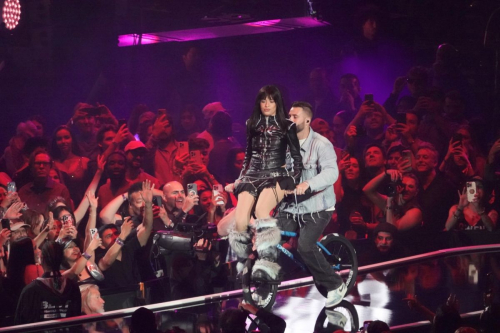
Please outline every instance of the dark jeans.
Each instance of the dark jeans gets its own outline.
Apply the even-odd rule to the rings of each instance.
[[[329,291],[336,289],[342,284],[342,280],[340,276],[336,274],[334,270],[324,257],[323,253],[319,251],[316,243],[331,219],[333,211],[320,211],[322,212],[310,214],[308,213],[300,216],[300,228],[298,242],[298,251],[302,260],[309,270],[313,277],[316,284],[323,286]],[[299,223],[293,220],[293,215],[282,212],[280,212],[278,218],[280,229],[288,231],[298,231]],[[294,220],[298,220],[298,215]]]

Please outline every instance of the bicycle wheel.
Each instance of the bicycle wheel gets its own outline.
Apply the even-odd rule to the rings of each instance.
[[[340,303],[331,310],[328,310],[325,308],[320,312],[317,318],[315,325],[315,332],[328,332],[328,333],[332,332],[332,326],[338,326],[334,328],[341,327],[345,331],[354,333],[358,331],[359,327],[359,317],[354,305],[349,302],[343,299]],[[329,312],[339,312],[346,318],[346,322],[341,323],[339,322],[332,322],[329,317],[339,317],[337,316],[329,316]],[[327,320],[328,318],[328,322],[324,322]]]
[[[347,270],[348,272],[347,277],[343,279],[348,291],[355,285],[358,269],[358,265],[357,256],[354,248],[350,242],[345,238],[337,234],[328,234],[323,237],[320,242],[326,251],[320,247],[321,252],[323,253],[326,259],[334,268],[336,272]],[[323,287],[316,284],[316,286],[320,293],[325,297],[327,297],[328,291]]]
[[[279,281],[253,281],[252,276],[252,268],[255,261],[254,255],[251,255],[246,261],[243,269],[241,278],[242,280],[242,289],[245,301],[253,306],[267,310],[271,309],[275,302],[278,290]]]

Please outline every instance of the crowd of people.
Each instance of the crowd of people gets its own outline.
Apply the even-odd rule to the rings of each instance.
[[[393,242],[397,235],[420,235],[457,230],[496,231],[499,207],[500,136],[490,132],[491,143],[486,148],[481,126],[485,121],[469,110],[470,98],[432,70],[418,66],[409,69],[407,76],[395,78],[393,90],[385,101],[375,101],[370,94],[361,95],[361,82],[355,74],[345,73],[338,81],[340,97],[335,96],[324,69],[316,68],[310,74],[310,96],[286,109],[285,105],[271,106],[282,100],[276,87],[266,86],[261,91],[247,125],[253,134],[241,135],[242,124],[237,124],[221,102],[214,101],[199,109],[188,103],[177,113],[163,109],[153,112],[143,105],[136,107],[129,120],[118,120],[106,106],[78,103],[68,121],[54,130],[46,128],[43,116],[35,115],[18,125],[0,160],[0,212],[2,227],[0,234],[1,312],[3,324],[33,322],[104,311],[99,289],[124,289],[163,277],[168,279],[168,288],[162,283],[150,285],[152,302],[207,294],[228,288],[229,262],[238,257],[245,257],[251,238],[246,232],[250,223],[256,226],[256,246],[262,260],[255,265],[262,276],[277,278],[276,255],[271,248],[281,240],[271,239],[284,216],[298,214],[302,233],[297,248],[318,281],[330,290],[342,288],[311,246],[325,230],[336,230],[351,240],[373,238],[376,251],[360,252],[361,261],[374,262],[405,256],[406,252]],[[170,231],[187,231],[183,226],[200,230],[210,225],[222,225],[226,216],[232,216],[234,227],[219,228],[220,236],[229,236],[229,241],[214,242],[202,239],[196,243],[192,252],[169,250],[158,255],[157,235]],[[293,195],[305,195],[308,188],[315,192],[327,191],[305,203],[292,199]],[[444,54],[455,51],[445,44],[437,51],[441,63],[448,59]],[[260,160],[252,155],[248,140],[267,158]],[[136,300],[126,299],[119,306],[133,306]],[[270,212],[278,204],[278,221]]]

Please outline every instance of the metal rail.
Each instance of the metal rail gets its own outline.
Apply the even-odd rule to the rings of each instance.
[[[380,263],[364,266],[358,268],[358,274],[367,274],[376,271],[384,270],[403,265],[420,263],[424,261],[452,256],[469,254],[474,253],[488,253],[500,251],[500,244],[484,245],[463,247],[441,250]],[[86,315],[64,319],[53,320],[36,323],[1,328],[0,333],[5,332],[31,332],[80,325],[86,323],[118,318],[129,317],[138,307],[112,311],[101,314]],[[236,290],[221,293],[178,300],[143,306],[155,312],[160,312],[204,305],[232,298],[242,297],[242,290]],[[283,281],[278,288],[280,290],[285,290],[314,284],[312,277],[307,277],[299,279],[287,281]],[[346,270],[339,273],[344,276],[349,272]]]

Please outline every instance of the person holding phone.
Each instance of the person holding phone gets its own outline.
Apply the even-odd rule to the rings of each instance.
[[[234,191],[238,198],[235,229],[229,234],[230,245],[240,258],[248,257],[251,246],[251,236],[247,231],[250,218],[253,210],[256,217],[256,238],[255,243],[259,257],[254,266],[252,275],[254,279],[277,280],[280,267],[277,263],[278,250],[275,246],[280,242],[281,237],[276,218],[269,215],[271,211],[283,198],[286,191],[293,191],[300,181],[300,177],[303,167],[299,141],[297,137],[297,126],[292,121],[287,119],[281,94],[277,87],[269,85],[260,89],[255,101],[253,111],[247,123],[247,146],[242,171],[238,180],[233,184],[226,186],[226,192]],[[293,161],[293,172],[286,169],[286,154],[288,147]]]
[[[484,185],[482,179],[476,177],[467,182],[462,191],[458,191],[459,199],[458,204],[452,206],[449,211],[449,215],[445,225],[446,230],[448,231],[452,229],[467,230],[484,230],[493,231],[496,227],[498,216],[498,212],[487,204],[487,200],[488,196],[484,194]]]

